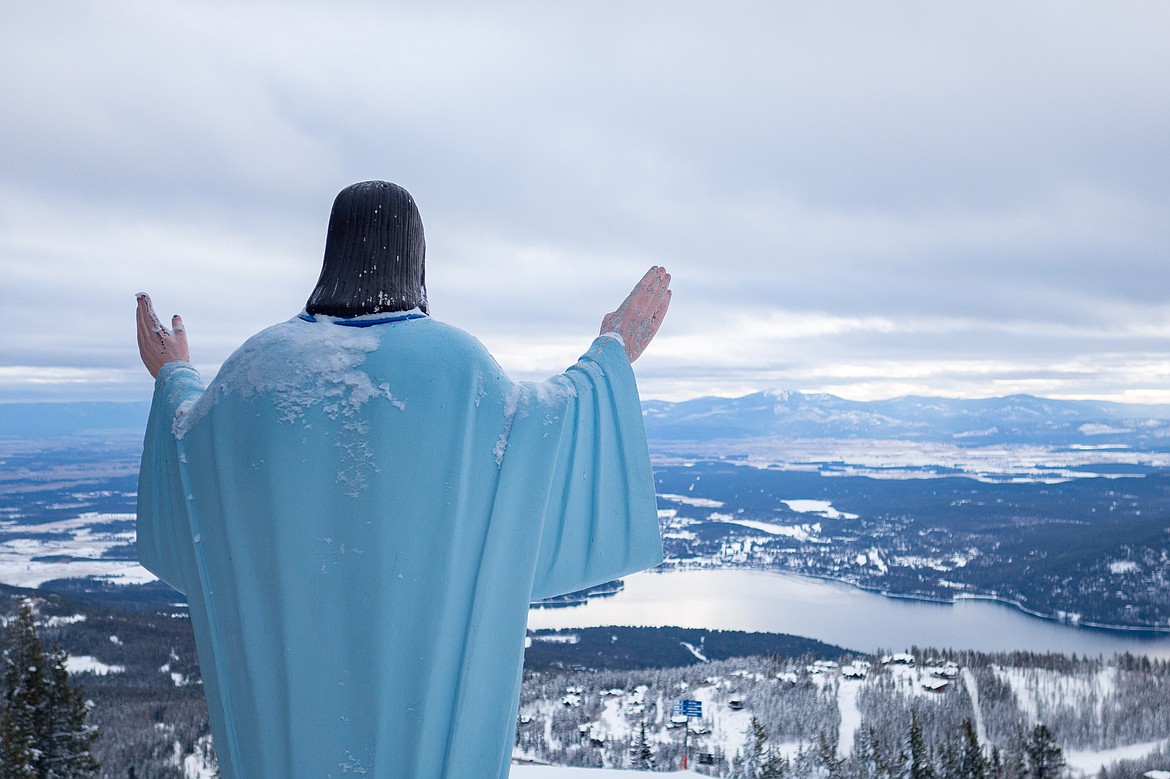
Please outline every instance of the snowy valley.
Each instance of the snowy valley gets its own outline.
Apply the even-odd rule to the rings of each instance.
[[[716,403],[646,404],[669,569],[770,571],[838,581],[873,592],[942,601],[989,596],[1073,625],[1095,623],[1163,631],[1170,627],[1170,452],[1162,409],[1038,405],[1027,399],[980,407],[909,401],[882,407],[788,393]],[[531,634],[516,739],[516,776],[525,779],[605,779],[604,769],[631,771],[649,759],[658,771],[678,769],[684,725],[671,718],[675,700],[700,700],[704,715],[688,723],[692,773],[740,777],[765,765],[794,777],[879,777],[908,753],[913,722],[925,753],[941,772],[969,740],[966,723],[988,761],[998,751],[1003,776],[1010,776],[1038,723],[1048,729],[1074,777],[1158,777],[1170,769],[1170,675],[1164,655],[977,653],[962,645],[928,650],[894,642],[831,639],[847,648],[793,636],[672,629],[573,627],[572,605],[553,612],[571,629]],[[214,761],[190,627],[183,599],[137,565],[133,543],[139,438],[123,434],[136,412],[122,408],[103,429],[103,409],[88,408],[41,419],[42,440],[34,425],[0,430],[0,591],[6,616],[29,594],[37,600],[44,635],[71,653],[70,671],[95,704],[91,718],[105,733],[96,746],[107,777],[124,777],[131,763],[141,776],[193,779],[213,776]],[[618,583],[594,595],[615,599]],[[817,619],[840,618],[828,607]]]

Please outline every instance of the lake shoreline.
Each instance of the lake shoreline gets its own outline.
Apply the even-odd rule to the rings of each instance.
[[[656,573],[690,570],[731,570],[752,571],[796,577],[800,579],[831,582],[895,600],[913,601],[954,607],[961,601],[982,601],[995,603],[1017,610],[1025,615],[1071,628],[1084,628],[1088,630],[1133,635],[1146,635],[1150,638],[1170,636],[1170,626],[1141,626],[1119,625],[1069,618],[1032,609],[1013,599],[1002,596],[983,593],[959,593],[948,599],[913,593],[899,593],[864,585],[847,579],[821,574],[804,573],[781,568],[766,568],[749,565],[714,565],[690,564],[681,560],[667,560],[647,572]]]

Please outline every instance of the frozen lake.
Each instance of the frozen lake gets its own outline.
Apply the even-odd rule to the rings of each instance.
[[[999,651],[1016,650],[1108,655],[1126,651],[1158,657],[1170,657],[1170,633],[1152,634],[1082,628],[1030,616],[1013,607],[991,601],[965,600],[950,605],[887,597],[840,583],[771,572],[734,569],[713,569],[639,573],[625,577],[625,590],[613,596],[593,599],[583,606],[531,610],[528,623],[532,629],[589,627],[609,625],[642,626],[672,626],[796,634],[868,653],[878,649],[902,650],[913,646]]]

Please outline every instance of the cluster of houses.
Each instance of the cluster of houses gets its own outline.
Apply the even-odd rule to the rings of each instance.
[[[958,665],[952,661],[935,657],[925,660],[922,667],[924,675],[920,677],[920,685],[925,691],[938,693],[947,690],[959,675],[960,669]],[[916,666],[916,660],[913,655],[906,653],[899,653],[890,655],[884,655],[881,659],[881,664],[889,666],[900,666],[906,668],[912,668]]]
[[[877,661],[886,671],[894,673],[910,684],[914,684],[927,693],[942,693],[949,689],[960,674],[960,667],[954,661],[930,658],[919,664],[915,656],[906,652],[881,656]],[[804,667],[803,674],[798,670],[787,670],[775,674],[775,680],[781,684],[796,685],[805,677],[823,683],[837,676],[847,680],[864,680],[872,673],[874,663],[869,660],[853,659],[843,663],[831,660],[817,660]],[[617,688],[601,691],[601,697],[612,702],[605,705],[610,718],[619,717],[636,719],[645,714],[647,686],[640,685],[631,690]],[[730,679],[708,676],[700,686],[726,686],[733,696],[726,698],[726,706],[734,712],[748,708],[749,702],[745,697],[735,697],[733,690],[739,685]],[[599,746],[603,745],[608,729],[600,722],[583,722],[578,726],[581,738]],[[577,684],[565,687],[559,703],[567,709],[583,706],[586,690]],[[680,729],[688,725],[687,716],[676,714],[663,723],[668,730]],[[690,722],[690,734],[696,736],[706,735],[711,732],[704,722]],[[761,681],[766,677],[756,672],[737,670],[730,675]],[[532,716],[521,714],[518,724],[527,725],[532,722]],[[687,684],[681,683],[680,688],[685,689]]]
[[[931,692],[942,692],[948,689],[959,675],[960,667],[952,661],[932,658],[923,662],[920,674],[915,674],[922,689]],[[855,659],[843,665],[831,660],[818,660],[806,667],[807,673],[814,677],[818,677],[838,673],[845,679],[860,680],[867,678],[871,671],[872,665],[870,661]],[[897,653],[882,656],[879,663],[886,667],[908,671],[917,669],[917,659],[909,653]],[[791,672],[785,672],[777,675],[778,680],[794,685],[798,680],[798,674]]]

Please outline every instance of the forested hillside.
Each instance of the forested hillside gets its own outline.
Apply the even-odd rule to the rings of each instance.
[[[1070,766],[1087,769],[1090,776],[1139,777],[1146,770],[1170,770],[1170,663],[1141,657],[1080,658],[1057,655],[956,653],[921,649],[866,656],[792,636],[678,629],[601,628],[577,631],[544,631],[532,636],[517,726],[517,757],[565,765],[629,767],[648,761],[662,769],[680,764],[683,728],[671,715],[675,700],[700,700],[703,717],[690,720],[689,747],[701,773],[742,777],[762,766],[788,770],[790,777],[892,778],[910,759],[911,729],[916,729],[920,755],[944,778],[974,741],[987,767],[998,764],[1001,777],[1016,777],[1041,724]],[[214,755],[186,608],[126,612],[48,593],[33,599],[39,632],[47,645],[57,640],[69,655],[73,682],[93,704],[88,720],[102,731],[92,750],[102,766],[98,776],[122,779],[133,764],[139,777],[178,779],[213,776]],[[6,588],[1,609],[7,625],[28,592]]]
[[[531,759],[566,765],[676,768],[682,761],[683,723],[672,715],[674,701],[688,699],[701,701],[704,716],[689,721],[688,745],[700,772],[716,776],[844,777],[870,779],[933,775],[942,779],[1048,776],[1141,777],[1145,771],[1170,769],[1170,663],[1131,657],[1081,659],[1058,655],[953,653],[917,649],[913,652],[827,660],[759,656],[655,670],[527,672],[517,733],[517,752]],[[1050,766],[1067,763],[1068,772],[1038,773],[1031,769],[1046,759]]]

